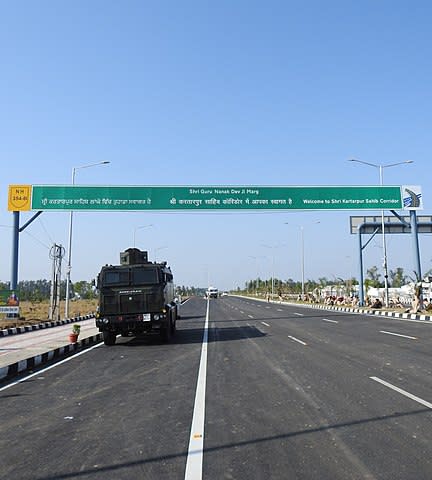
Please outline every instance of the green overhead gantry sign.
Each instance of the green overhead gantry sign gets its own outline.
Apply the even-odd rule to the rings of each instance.
[[[184,211],[247,210],[251,211],[262,210],[282,211],[297,210],[410,210],[412,232],[417,244],[417,273],[421,272],[418,252],[416,210],[423,209],[421,187],[417,186],[245,186],[96,186],[66,185],[27,185],[9,185],[8,198],[8,210],[13,212],[14,218],[12,246],[13,250],[11,288],[16,289],[18,274],[18,253],[19,235],[42,211],[152,211]],[[19,222],[20,211],[38,211],[24,226],[20,227]]]
[[[421,208],[421,188],[416,186],[258,186],[95,186],[61,185],[10,185],[8,207],[9,211],[26,211],[30,210],[47,211],[51,210],[144,211],[148,210],[171,211],[181,210],[186,211],[236,210],[344,210],[363,209],[384,210],[399,210],[404,208],[415,209]]]

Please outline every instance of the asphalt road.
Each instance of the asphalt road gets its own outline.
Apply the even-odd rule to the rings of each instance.
[[[36,374],[19,383],[6,385],[0,389],[0,477],[10,480],[113,479],[245,479],[390,479],[432,479],[432,362],[430,354],[432,323],[345,313],[266,303],[232,297],[224,297],[208,302],[197,297],[183,305],[176,338],[168,345],[155,338],[118,338],[115,347],[96,346]]]

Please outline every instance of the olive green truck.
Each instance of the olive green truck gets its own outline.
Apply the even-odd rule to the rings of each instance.
[[[134,248],[130,248],[120,253],[120,265],[107,265],[101,268],[97,281],[97,288],[99,292],[99,304],[96,316],[96,325],[102,334],[105,345],[115,345],[117,335],[124,336],[146,334],[159,334],[163,340],[168,342],[176,330],[176,323],[178,316],[178,304],[175,298],[175,290],[172,271],[166,262],[149,262],[147,252]]]

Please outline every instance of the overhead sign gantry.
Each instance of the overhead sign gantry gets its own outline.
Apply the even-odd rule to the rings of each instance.
[[[8,207],[10,211],[50,210],[143,211],[147,210],[172,211],[178,210],[189,211],[233,210],[342,210],[367,209],[380,210],[421,208],[421,189],[416,186],[90,186],[68,185],[10,185],[9,190]]]
[[[9,185],[8,210],[14,212],[13,243],[13,268],[11,286],[16,289],[18,264],[18,234],[43,211],[185,211],[246,210],[251,211],[270,210],[274,211],[309,210],[410,210],[412,234],[418,244],[417,231],[416,210],[423,209],[421,187],[408,185],[397,186],[218,186],[86,186],[74,185]],[[38,211],[23,227],[19,227],[19,217],[20,211]],[[418,273],[420,268],[418,260]]]

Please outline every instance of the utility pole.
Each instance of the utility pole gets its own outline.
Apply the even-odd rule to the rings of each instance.
[[[61,278],[61,265],[63,256],[65,252],[64,248],[60,245],[54,244],[50,251],[49,255],[52,260],[52,275],[51,282],[50,299],[49,320],[60,320],[60,300]]]

